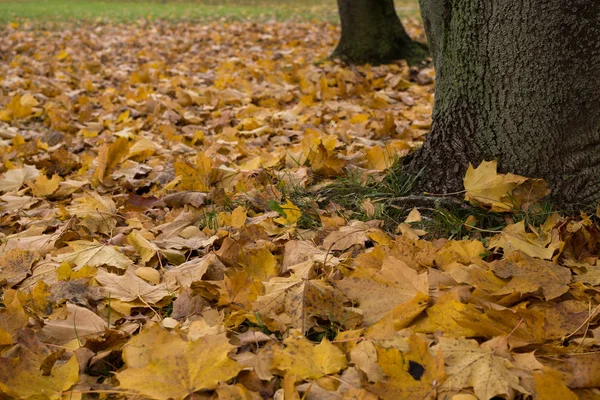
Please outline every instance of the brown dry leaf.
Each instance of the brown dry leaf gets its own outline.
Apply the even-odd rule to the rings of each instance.
[[[314,243],[310,241],[294,240],[290,240],[285,244],[282,265],[282,272],[287,272],[290,267],[314,259],[315,256],[321,256],[325,254],[323,250],[314,245]]]
[[[106,320],[102,318],[87,308],[81,307],[67,302],[66,307],[67,314],[66,319],[58,319],[46,321],[46,324],[42,330],[43,333],[53,340],[54,343],[61,345],[69,342],[76,338],[80,346],[84,344],[86,337],[93,335],[98,335],[104,332],[108,326]]]
[[[472,388],[478,398],[488,400],[495,396],[505,396],[510,399],[517,393],[528,394],[525,389],[520,386],[518,377],[510,371],[511,367],[510,361],[505,358],[494,355],[490,349],[484,347],[480,347],[476,341],[459,338],[453,339],[441,337],[438,344],[432,347],[433,351],[441,350],[446,368],[447,378],[439,388],[440,392],[456,393],[462,389]]]
[[[365,268],[358,266],[350,276],[335,282],[336,287],[345,295],[358,303],[358,307],[363,310],[363,315],[365,326],[370,326],[381,319],[398,305],[410,301],[419,293],[428,294],[427,274],[420,274],[406,265],[403,261],[391,256],[386,256],[380,271]]]
[[[153,205],[159,207],[165,206],[173,208],[178,207],[182,207],[188,204],[194,207],[198,208],[203,205],[207,197],[207,194],[202,192],[187,191],[183,192],[172,193],[167,195],[163,197]]]
[[[415,334],[408,338],[409,352],[403,352],[393,347],[385,348],[380,346],[376,346],[377,362],[387,379],[370,386],[369,390],[385,400],[416,399],[436,399],[436,386],[442,385],[446,377],[444,370],[444,359],[439,349],[436,356],[432,356],[426,343]]]
[[[476,262],[481,259],[486,252],[484,245],[478,240],[463,240],[459,241],[453,240],[447,242],[437,253],[435,257],[435,261],[442,269],[447,270],[446,267],[451,265],[456,262],[466,265]]]
[[[577,275],[573,277],[574,282],[579,282],[593,286],[600,286],[600,265],[585,265],[582,269]]]
[[[318,317],[349,326],[357,323],[355,315],[344,304],[347,300],[342,293],[324,281],[316,280],[303,280],[293,275],[289,278],[274,278],[264,284],[265,292],[254,302],[253,310],[259,314],[265,324],[275,330],[284,330],[289,327],[300,329],[305,332],[315,324],[314,318]]]
[[[559,372],[562,379],[568,387],[572,389],[579,388],[596,388],[600,386],[600,359],[596,352],[584,354],[574,354],[547,360],[542,360],[545,365]]]
[[[339,197],[322,195],[333,180],[351,178],[363,184],[382,182],[394,162],[420,146],[431,125],[435,74],[431,67],[416,74],[404,63],[375,66],[350,66],[325,59],[339,39],[339,27],[322,21],[170,21],[145,20],[141,24],[64,22],[50,31],[26,22],[6,24],[0,47],[6,62],[0,62],[0,258],[9,264],[0,266],[4,287],[0,317],[1,358],[29,372],[21,377],[43,388],[55,382],[47,397],[60,398],[63,385],[52,376],[71,355],[59,346],[32,345],[32,335],[75,349],[82,373],[70,397],[84,390],[109,395],[118,389],[124,397],[164,398],[255,397],[318,400],[360,399],[391,398],[440,396],[474,399],[473,389],[431,382],[427,374],[436,370],[421,343],[406,343],[413,331],[426,343],[458,337],[489,339],[485,346],[473,346],[487,362],[476,363],[467,379],[469,351],[443,351],[456,382],[476,386],[477,397],[484,398],[489,388],[508,399],[514,382],[497,371],[488,381],[476,375],[529,351],[573,367],[562,379],[539,367],[507,368],[529,392],[538,394],[570,396],[564,385],[595,386],[597,373],[591,358],[579,365],[573,359],[598,348],[597,298],[600,227],[584,213],[580,218],[550,216],[544,226],[509,226],[496,238],[484,238],[485,219],[468,218],[464,240],[420,239],[425,233],[410,224],[419,218],[414,210],[394,235],[388,211],[397,206],[352,192],[367,215],[385,217],[385,221],[351,221],[354,214]],[[539,214],[529,206],[548,193],[543,181],[496,173],[495,163],[484,163],[466,176],[467,199],[493,210],[527,210],[527,217]],[[301,328],[306,337],[319,338],[337,332],[335,343],[291,345],[277,354],[285,372],[272,367],[275,350],[291,328]],[[404,19],[404,27],[414,39],[425,40],[422,22]],[[35,396],[17,380],[0,382],[25,391],[0,397]],[[328,19],[338,12],[330,4],[310,5]],[[593,390],[571,389],[583,398],[591,397]],[[240,343],[238,349],[226,343],[224,333]],[[338,368],[314,366],[339,359]],[[326,360],[316,349],[326,348],[334,357]],[[35,362],[26,360],[23,351],[35,352]],[[111,321],[121,332],[102,328]],[[121,368],[122,388],[113,374]],[[518,217],[504,213],[507,225]],[[308,353],[292,355],[296,345]],[[208,375],[229,369],[215,380]],[[239,366],[226,357],[234,352]],[[39,254],[31,263],[27,251]],[[11,265],[13,254],[24,259]],[[221,358],[224,368],[210,364]],[[360,369],[344,364],[350,358]]]
[[[352,221],[349,225],[341,227],[340,229],[329,234],[323,241],[323,248],[328,251],[343,251],[355,245],[363,245],[369,240],[368,233],[370,226],[360,221]]]
[[[384,379],[385,375],[382,369],[377,362],[378,361],[377,354],[377,349],[371,340],[363,340],[352,349],[350,353],[350,360],[354,365],[365,373],[369,382],[378,382]]]
[[[170,269],[164,273],[164,279],[169,288],[178,285],[185,288],[191,287],[194,282],[198,282],[202,280],[204,276],[209,270],[214,269],[220,270],[225,268],[224,266],[216,255],[211,253],[203,257],[194,259],[181,264],[175,267]]]
[[[37,178],[40,174],[35,166],[25,165],[21,168],[17,168],[8,170],[0,180],[0,192],[11,192],[16,191],[27,182],[29,182]]]
[[[122,301],[128,302],[138,300],[150,304],[154,304],[160,301],[166,297],[172,296],[172,292],[163,284],[153,285],[138,277],[133,269],[128,269],[123,276],[110,273],[100,268],[95,278],[102,286],[103,291],[107,297],[116,298]]]
[[[329,342],[326,338],[316,345],[309,342],[298,330],[293,330],[290,335],[283,343],[285,348],[278,348],[274,349],[273,368],[293,374],[303,379],[316,379],[330,374],[334,374],[347,367],[347,363],[346,356],[335,346]]]
[[[308,400],[335,400],[353,398],[355,388],[362,386],[364,380],[360,372],[355,367],[349,367],[341,373],[340,378],[327,376],[319,379],[314,382],[307,382],[296,386],[297,391],[302,394],[302,398]],[[363,390],[364,393],[371,395],[362,399],[364,400],[377,400],[377,396]]]
[[[416,207],[414,208],[413,208],[407,216],[404,221],[405,223],[409,223],[420,222],[422,218],[420,213]]]
[[[128,365],[126,360],[126,368],[115,374],[120,383],[120,388],[135,391],[146,397],[154,399],[183,399],[197,391],[205,389],[212,390],[218,387],[219,382],[224,382],[236,376],[242,367],[227,355],[235,349],[224,334],[213,336],[204,336],[194,341],[187,342],[176,336],[165,347],[165,351],[156,353],[150,352],[148,363],[142,367],[136,367]],[[172,343],[174,347],[169,347]]]
[[[280,272],[280,266],[275,256],[265,247],[260,249],[255,253],[249,255],[247,262],[243,262],[244,269],[251,278],[260,281],[268,281],[270,278],[278,276]]]
[[[504,287],[493,294],[498,295],[504,295],[518,293],[524,295],[533,294],[539,291],[543,294],[544,299],[551,300],[561,296],[566,293],[569,289],[568,285],[571,281],[571,272],[568,268],[562,267],[552,262],[536,259],[521,252],[515,252],[506,256],[504,259],[496,261],[490,264],[490,269],[498,276],[503,279],[511,279]]]
[[[68,210],[79,219],[80,224],[89,229],[91,233],[98,232],[109,236],[117,225],[117,217],[116,219],[117,209],[115,203],[110,197],[103,197],[94,192],[90,192],[81,197],[76,199],[74,206]]]
[[[30,272],[32,267],[39,257],[37,253],[29,250],[13,249],[0,255],[0,285],[6,285],[9,289],[24,280]]]
[[[148,138],[141,138],[130,147],[128,151],[127,158],[134,158],[137,160],[141,159],[145,159],[153,155],[159,148],[157,144]]]

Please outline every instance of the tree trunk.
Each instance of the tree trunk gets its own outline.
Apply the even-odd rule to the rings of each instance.
[[[477,166],[482,160],[498,159],[501,171],[547,179],[557,204],[573,206],[593,203],[600,199],[600,0],[419,0],[436,72],[436,89],[432,129],[423,146],[412,159],[411,168],[424,169],[424,190],[440,193],[463,190],[462,179],[469,162]]]
[[[405,59],[412,63],[422,60],[427,54],[426,47],[419,43],[413,42],[405,31],[395,11],[393,0],[337,0],[341,23],[342,35],[339,43],[332,55],[333,58],[339,58],[346,62],[357,64],[371,63],[375,65],[390,62],[396,60]]]

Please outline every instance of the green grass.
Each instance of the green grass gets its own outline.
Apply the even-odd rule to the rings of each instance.
[[[0,0],[0,23],[17,22],[24,20],[33,20],[45,22],[58,22],[68,20],[105,20],[123,22],[144,19],[187,20],[244,19],[266,20],[274,18],[280,20],[292,19],[309,20],[315,19],[338,22],[336,0],[305,0],[301,1],[283,0],[200,0],[196,1],[190,0],[179,1],[171,0],[118,1],[78,0],[34,0],[14,1]],[[396,2],[400,16],[414,16],[418,11],[417,0],[401,0]]]

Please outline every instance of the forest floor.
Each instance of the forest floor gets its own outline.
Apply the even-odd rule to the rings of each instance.
[[[140,20],[126,24],[108,20],[84,23],[64,21],[51,29],[19,17],[0,27],[0,288],[0,393],[12,398],[58,398],[381,399],[489,399],[493,397],[555,399],[598,398],[600,329],[598,325],[600,231],[589,215],[575,219],[559,215],[540,199],[548,192],[543,181],[496,173],[494,161],[470,169],[465,178],[465,202],[421,206],[409,196],[413,178],[399,172],[400,160],[419,146],[430,128],[435,76],[430,68],[412,70],[403,62],[381,66],[348,66],[327,59],[339,36],[339,27],[326,21],[267,21],[223,20],[203,22]],[[412,36],[424,41],[423,27],[414,18],[403,22]]]

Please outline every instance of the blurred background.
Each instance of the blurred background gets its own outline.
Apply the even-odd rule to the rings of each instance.
[[[170,0],[101,0],[0,0],[0,22],[15,22],[21,19],[41,19],[45,21],[71,19],[104,19],[115,20],[162,19],[190,19],[195,20],[223,18],[227,19],[288,20],[318,20],[339,23],[336,0]],[[419,17],[418,0],[396,0],[395,4],[400,17],[410,19]]]

